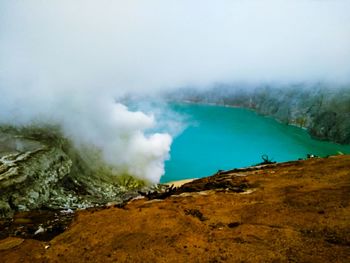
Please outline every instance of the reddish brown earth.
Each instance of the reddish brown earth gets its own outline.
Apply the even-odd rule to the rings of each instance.
[[[177,194],[162,200],[148,200],[144,199],[132,201],[123,208],[110,207],[105,209],[80,211],[67,231],[48,242],[10,238],[0,241],[0,262],[323,262],[350,262],[350,155],[286,163],[239,171],[234,171],[195,181],[183,186],[185,189],[198,192]],[[244,186],[247,192],[241,193],[234,192],[235,186]],[[222,189],[201,191],[214,185]]]

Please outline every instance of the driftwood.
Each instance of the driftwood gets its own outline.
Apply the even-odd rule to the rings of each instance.
[[[201,221],[204,221],[209,219],[205,217],[204,216],[202,212],[201,212],[197,209],[186,209],[185,210],[184,209],[185,215],[189,215],[197,218]]]
[[[172,185],[164,190],[143,192],[139,191],[138,193],[146,198],[150,200],[155,199],[164,199],[172,195],[178,195],[182,193],[189,192],[197,192],[211,190],[221,190],[234,192],[238,193],[243,192],[247,189],[251,187],[248,182],[246,178],[241,177],[237,177],[229,175],[223,176],[214,176],[216,175],[210,177],[198,179],[191,182],[185,184],[180,187],[175,187]]]
[[[263,162],[256,164],[257,165],[262,165],[271,164],[275,164],[276,162],[271,159],[269,159],[268,155],[265,154],[261,156],[261,157],[263,161]]]
[[[243,176],[236,176],[237,173],[251,172],[252,171],[262,169],[266,169],[275,166],[276,162],[271,159],[266,155],[262,155],[262,162],[254,166],[249,167],[245,168],[238,168],[230,170],[219,170],[213,175],[208,177],[195,180],[191,182],[185,184],[180,187],[175,187],[172,185],[164,190],[159,190],[144,192],[139,191],[138,193],[148,199],[164,199],[170,196],[188,192],[197,192],[211,190],[219,190],[234,192],[239,193],[244,192],[248,189],[254,187],[248,183],[250,182]],[[288,162],[280,165],[285,166],[291,165],[295,165],[295,162]]]
[[[150,200],[153,199],[164,199],[176,193],[178,189],[177,187],[174,187],[174,185],[170,185],[172,186],[168,187],[163,191],[152,191],[144,192],[138,191],[139,194],[145,197]]]
[[[221,177],[211,177],[199,179],[195,181],[185,184],[177,191],[180,192],[197,192],[209,190],[222,190],[234,192],[238,193],[243,192],[250,187],[250,186],[246,178],[230,176],[228,175],[229,176]]]

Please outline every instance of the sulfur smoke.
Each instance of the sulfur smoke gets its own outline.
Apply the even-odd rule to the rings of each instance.
[[[120,102],[123,97],[129,95],[145,96],[188,85],[205,86],[215,82],[232,82],[256,84],[267,82],[281,83],[298,82],[350,83],[350,1],[345,0],[241,1],[188,1],[132,0],[128,1],[92,0],[79,1],[57,0],[49,1],[37,0],[19,1],[0,1],[0,122],[21,125],[28,125],[34,122],[58,123],[66,135],[78,145],[91,145],[101,151],[104,160],[117,169],[156,183],[164,172],[164,161],[168,158],[172,139],[169,133],[154,132],[162,125],[151,111],[132,111]]]

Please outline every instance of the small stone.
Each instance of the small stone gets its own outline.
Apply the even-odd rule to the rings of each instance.
[[[38,230],[35,230],[37,231],[33,234],[35,235],[45,232],[45,229],[41,226],[39,226]]]
[[[239,226],[240,224],[240,222],[231,222],[233,223],[229,223],[228,226],[230,228],[234,228]]]

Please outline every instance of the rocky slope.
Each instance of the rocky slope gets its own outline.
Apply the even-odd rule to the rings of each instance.
[[[176,93],[169,95],[170,99],[185,100],[202,103],[211,103],[249,108],[261,114],[270,116],[284,123],[289,124],[296,125],[307,129],[312,136],[318,139],[331,141],[343,144],[350,144],[350,87],[339,87],[335,88],[319,84],[310,86],[298,85],[279,87],[266,86],[256,88],[246,87],[242,88],[225,85],[218,85],[211,89],[204,91],[193,89],[186,89]]]
[[[267,165],[221,172],[213,176],[193,181],[173,190],[165,199],[136,199],[121,208],[111,206],[103,209],[79,211],[68,230],[47,242],[17,238],[7,238],[0,241],[0,257],[3,262],[321,262],[350,262],[350,156],[339,156],[322,159],[314,158],[309,160]]]
[[[67,140],[62,137],[53,127],[45,129],[30,128],[22,129],[16,129],[12,127],[2,127],[0,133],[0,217],[11,217],[15,211],[24,211],[36,209],[69,209],[88,207],[112,201],[117,203],[137,195],[137,191],[144,186],[143,182],[136,180],[129,176],[116,176],[103,165],[99,166],[99,160],[95,158],[91,161],[90,156],[79,151]]]

